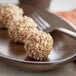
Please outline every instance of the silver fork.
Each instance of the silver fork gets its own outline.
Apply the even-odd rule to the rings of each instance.
[[[38,29],[41,30],[45,31],[46,32],[52,32],[53,30],[57,30],[66,34],[74,38],[76,38],[76,32],[74,32],[68,29],[61,27],[53,27],[48,24],[43,18],[36,13],[32,14],[31,15],[31,16],[38,25]]]

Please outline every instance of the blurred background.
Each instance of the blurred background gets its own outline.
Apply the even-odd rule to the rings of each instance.
[[[70,10],[76,8],[76,0],[0,0],[0,3],[10,3],[19,4],[19,3],[32,5],[35,6],[42,8],[48,8],[49,10],[54,12],[55,11],[65,11]]]
[[[74,24],[76,25],[76,0],[2,0],[4,1],[0,0],[0,3],[6,3],[11,4],[9,3],[16,4],[26,4],[24,5],[28,4],[26,5],[31,5],[35,7],[41,8],[45,8],[49,11],[55,13],[55,14],[65,18],[70,21]]]

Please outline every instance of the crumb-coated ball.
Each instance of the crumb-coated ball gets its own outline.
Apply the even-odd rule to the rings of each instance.
[[[40,31],[37,31],[37,32],[33,34],[26,40],[24,44],[26,44],[24,46],[26,53],[27,51],[28,57],[29,57],[35,60],[41,61],[47,59],[48,56],[51,51],[51,50],[53,46],[53,40],[50,34]]]
[[[19,19],[19,18],[23,16],[23,10],[16,5],[12,4],[0,4],[0,28],[8,28],[9,24],[10,26],[11,21],[15,21]]]
[[[25,16],[24,17],[19,20],[20,21],[15,21],[13,24],[12,22],[8,29],[8,32],[11,39],[12,40],[15,42],[23,43],[24,41],[27,37],[28,36],[33,32],[35,32],[37,24],[36,26],[36,24],[32,19],[32,18]]]

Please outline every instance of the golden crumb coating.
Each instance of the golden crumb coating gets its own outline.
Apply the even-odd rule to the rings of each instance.
[[[53,40],[50,34],[40,31],[38,31],[34,33],[30,35],[30,36],[25,42],[25,43],[24,47],[29,57],[33,59],[41,61],[46,59],[48,56],[53,46]]]
[[[19,21],[16,21],[12,23],[11,24],[8,29],[8,32],[11,39],[15,42],[23,43],[24,41],[27,37],[28,36],[32,33],[30,32],[35,32],[37,24],[36,26],[36,24],[32,19],[26,16],[22,17]]]
[[[23,15],[23,10],[16,5],[12,4],[0,4],[0,28],[8,28],[9,24],[10,26],[11,21],[15,21],[22,17]]]

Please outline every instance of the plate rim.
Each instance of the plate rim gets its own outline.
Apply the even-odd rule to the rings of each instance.
[[[72,55],[63,59],[54,61],[50,62],[52,61],[45,62],[41,61],[27,61],[19,59],[14,58],[1,54],[0,55],[0,59],[4,59],[9,60],[16,62],[22,63],[31,64],[43,65],[44,63],[44,65],[47,64],[60,64],[64,62],[64,63],[67,62],[71,61],[75,59],[76,59],[76,53]],[[55,16],[59,18],[67,23],[71,26],[75,26],[74,27],[72,27],[76,29],[75,25],[71,23],[71,22],[64,18],[60,16],[58,16],[52,13],[45,9],[42,10],[49,12],[47,13],[50,13]],[[32,7],[32,8],[41,10],[43,9],[36,8],[30,5],[24,5],[27,6]],[[19,5],[20,5],[20,4],[19,3]]]

